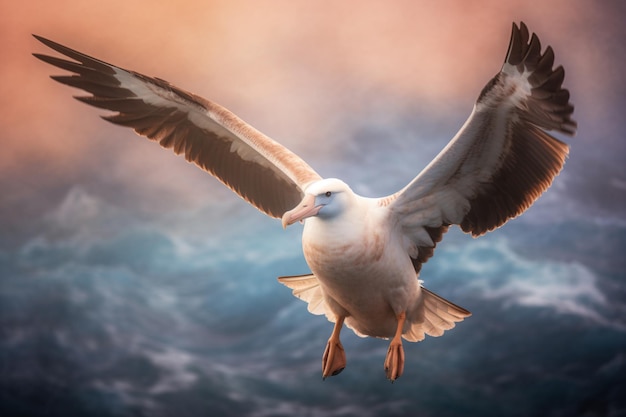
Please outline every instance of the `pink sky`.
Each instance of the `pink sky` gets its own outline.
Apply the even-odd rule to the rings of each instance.
[[[524,20],[546,45],[554,46],[557,63],[566,66],[566,86],[571,90],[579,123],[594,118],[599,126],[616,99],[615,82],[623,82],[623,71],[611,61],[611,48],[598,30],[623,24],[622,19],[607,12],[589,0],[557,0],[538,4],[526,1],[404,1],[386,2],[364,1],[200,1],[168,2],[112,0],[104,2],[66,1],[54,2],[4,2],[0,5],[3,64],[0,68],[0,125],[4,142],[0,160],[0,175],[18,175],[38,169],[50,173],[37,181],[60,177],[67,181],[98,161],[93,152],[94,137],[130,135],[119,128],[107,125],[96,116],[103,113],[70,99],[78,92],[49,80],[48,75],[63,73],[33,58],[31,52],[52,53],[30,36],[33,32],[117,65],[164,79],[226,106],[265,133],[298,152],[314,157],[348,134],[346,120],[351,124],[372,117],[392,117],[396,109],[413,102],[445,121],[448,108],[467,116],[479,91],[500,66],[506,51],[511,22]],[[138,158],[147,148],[120,140],[111,142],[111,153],[119,152],[117,170],[143,173]],[[167,167],[175,178],[183,164]],[[460,125],[464,119],[452,119],[446,122]]]

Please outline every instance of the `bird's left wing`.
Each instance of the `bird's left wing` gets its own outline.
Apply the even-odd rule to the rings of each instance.
[[[567,134],[575,133],[576,124],[571,118],[573,107],[569,102],[569,92],[562,88],[565,70],[560,66],[553,70],[554,53],[549,46],[542,55],[540,41],[534,33],[531,38],[525,23],[518,27],[514,23],[508,52],[502,69],[483,89],[468,120],[448,145],[414,180],[398,193],[380,200],[380,204],[388,206],[393,221],[400,225],[408,241],[409,251],[417,271],[432,254],[434,247],[450,224],[458,224],[465,232],[478,236],[496,228],[525,211],[551,184],[554,177],[560,172],[568,152],[568,146],[545,131],[552,130]]]
[[[52,76],[57,81],[83,90],[93,95],[75,97],[82,102],[117,113],[103,118],[113,123],[133,128],[137,133],[157,142],[163,147],[172,149],[176,154],[183,154],[186,159],[213,175],[238,194],[261,211],[273,217],[280,218],[285,212],[298,204],[307,185],[321,178],[311,167],[295,154],[250,126],[226,109],[203,98],[178,88],[163,80],[147,76],[106,63],[41,37],[34,35],[37,40],[75,61],[71,61],[41,54],[33,54],[38,59],[75,74],[64,76]]]

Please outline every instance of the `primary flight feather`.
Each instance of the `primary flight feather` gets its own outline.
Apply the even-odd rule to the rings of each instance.
[[[304,255],[312,273],[307,275],[279,277],[279,281],[293,290],[294,295],[306,301],[310,312],[324,315],[335,324],[322,358],[323,378],[338,374],[346,365],[345,353],[340,341],[340,332],[344,323],[359,335],[391,339],[384,367],[387,377],[393,381],[402,375],[404,367],[404,351],[401,340],[420,341],[427,335],[439,336],[470,315],[468,311],[422,287],[418,278],[421,267],[433,254],[436,245],[451,225],[459,225],[463,231],[479,236],[504,224],[507,220],[523,213],[551,184],[562,168],[568,153],[568,146],[546,132],[552,130],[571,135],[576,129],[568,91],[562,88],[564,73],[563,67],[553,68],[554,54],[549,46],[542,52],[539,39],[522,24],[513,26],[508,52],[501,70],[483,89],[470,116],[458,133],[438,156],[402,190],[383,198],[367,198],[357,195],[340,179],[323,178],[298,156],[247,124],[225,108],[162,80],[117,67],[38,36],[38,40],[72,60],[37,54],[36,58],[72,73],[51,78],[92,94],[75,98],[90,105],[115,112],[103,119],[125,126],[175,152],[214,176],[262,212],[282,220],[283,227],[304,220],[302,242]]]

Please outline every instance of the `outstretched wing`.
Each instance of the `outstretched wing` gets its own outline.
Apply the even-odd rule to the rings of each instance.
[[[172,149],[176,154],[183,154],[186,159],[213,175],[261,211],[273,217],[280,218],[284,212],[299,204],[307,185],[321,178],[314,170],[295,154],[250,126],[226,109],[203,98],[178,88],[163,80],[150,77],[106,63],[41,37],[34,35],[37,40],[75,61],[71,61],[41,54],[33,54],[38,59],[75,74],[62,76],[51,76],[54,80],[83,90],[93,95],[75,97],[82,102],[118,113],[102,118],[116,124],[133,128],[137,133],[157,142],[163,147]]]
[[[540,41],[534,33],[531,38],[525,24],[518,27],[514,23],[508,52],[502,69],[483,89],[468,120],[444,150],[410,183],[402,191],[381,200],[381,204],[387,205],[392,213],[392,219],[400,224],[410,244],[410,253],[417,271],[432,254],[435,245],[450,224],[458,224],[465,232],[478,236],[496,228],[525,211],[550,185],[562,168],[568,153],[568,146],[545,132],[552,129],[568,135],[575,134],[576,124],[572,119],[573,107],[569,102],[569,92],[562,88],[565,70],[560,66],[553,70],[554,53],[549,46],[542,55]]]

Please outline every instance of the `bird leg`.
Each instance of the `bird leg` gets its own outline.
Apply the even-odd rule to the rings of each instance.
[[[330,376],[338,375],[346,366],[346,358],[344,350],[339,337],[342,326],[345,318],[341,315],[336,321],[331,336],[328,341],[322,360],[323,380]]]
[[[395,334],[390,343],[384,366],[387,378],[393,382],[402,375],[404,367],[404,352],[402,344],[402,334],[404,325],[406,318],[406,313],[402,312],[396,316],[397,320],[397,329]]]

